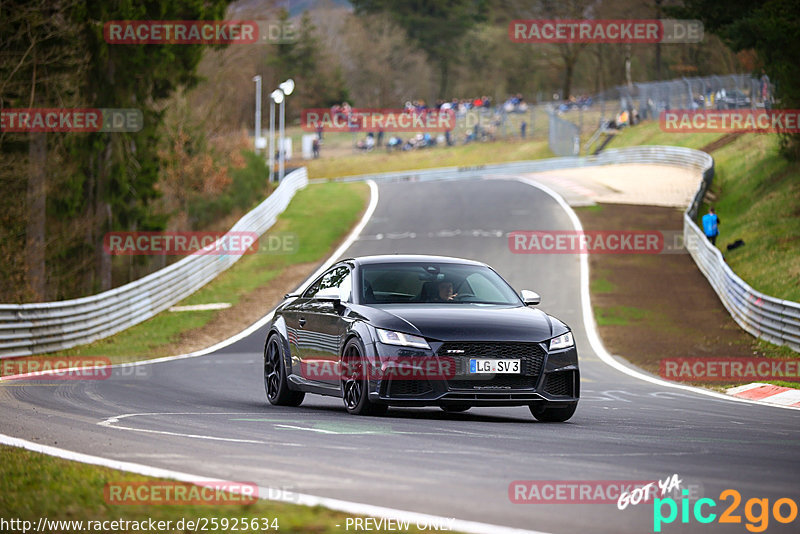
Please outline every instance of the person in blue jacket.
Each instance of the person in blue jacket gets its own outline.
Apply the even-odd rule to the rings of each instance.
[[[716,215],[714,207],[710,207],[708,213],[702,217],[702,222],[704,233],[714,246],[716,243],[716,239],[719,233],[718,228],[720,221],[718,216]]]

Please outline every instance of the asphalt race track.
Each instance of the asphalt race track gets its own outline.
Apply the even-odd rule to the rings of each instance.
[[[700,524],[689,513],[689,523],[664,525],[663,532],[747,532],[744,503],[751,498],[780,499],[800,500],[800,411],[730,401],[638,380],[612,368],[592,353],[582,321],[578,257],[573,255],[520,255],[510,253],[504,233],[515,230],[572,229],[567,213],[550,197],[532,186],[509,180],[472,180],[382,184],[377,210],[345,256],[385,253],[429,253],[464,257],[488,262],[516,288],[540,292],[543,309],[567,322],[574,330],[582,367],[582,400],[574,417],[565,424],[537,424],[526,408],[474,408],[462,414],[446,414],[438,408],[392,409],[385,418],[349,417],[340,400],[309,395],[299,408],[278,408],[267,405],[262,380],[263,329],[211,355],[138,366],[131,374],[106,380],[57,382],[40,381],[0,385],[0,433],[83,453],[235,481],[247,481],[302,493],[486,523],[554,533],[653,533],[653,506],[643,503],[620,512],[614,504],[515,504],[509,500],[509,484],[516,480],[661,480],[676,472],[694,494],[716,500],[718,516],[732,501],[720,502],[719,493],[728,487],[739,491],[743,500],[733,514],[741,516],[741,524]],[[770,516],[768,532],[797,532],[800,519],[784,526]],[[653,291],[670,291],[653,280]]]

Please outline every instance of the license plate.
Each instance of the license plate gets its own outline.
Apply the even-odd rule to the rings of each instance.
[[[470,359],[470,373],[484,373],[507,374],[519,374],[521,366],[521,359]]]

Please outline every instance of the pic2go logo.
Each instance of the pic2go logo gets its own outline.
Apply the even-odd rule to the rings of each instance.
[[[796,502],[788,498],[782,498],[774,501],[771,508],[769,499],[763,498],[751,498],[745,503],[744,510],[745,517],[749,523],[744,524],[748,531],[757,533],[765,531],[768,527],[771,512],[772,517],[780,523],[787,524],[792,522],[798,517],[798,506]],[[696,501],[692,507],[689,503],[688,491],[683,489],[680,509],[681,523],[687,524],[691,521],[690,510],[696,522],[706,524],[713,522],[718,516],[710,510],[718,505],[713,499],[703,498]],[[656,499],[653,501],[654,532],[662,532],[662,524],[671,524],[676,520],[679,512],[679,506],[673,498]],[[741,494],[737,490],[727,489],[720,493],[719,500],[724,501],[731,497],[732,502],[719,517],[718,523],[742,524],[742,516],[735,514],[742,500]],[[669,514],[665,516],[665,507]]]

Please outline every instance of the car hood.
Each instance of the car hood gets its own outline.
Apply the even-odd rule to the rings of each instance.
[[[427,304],[423,305],[392,305],[372,306],[377,313],[371,318],[374,326],[417,334],[427,338],[442,341],[494,341],[537,342],[549,339],[566,331],[567,327],[556,319],[539,310],[524,306],[509,306],[466,304]]]

